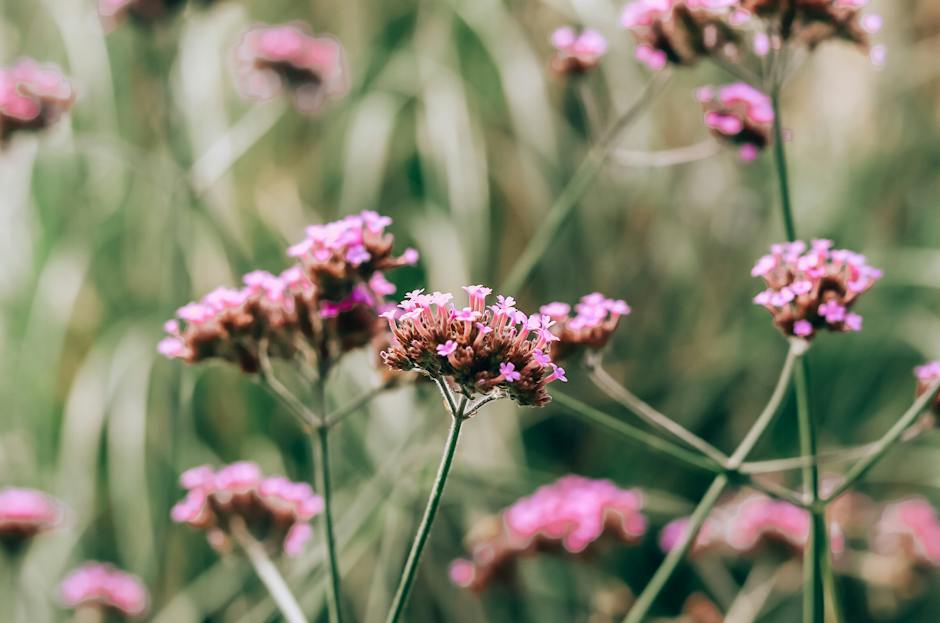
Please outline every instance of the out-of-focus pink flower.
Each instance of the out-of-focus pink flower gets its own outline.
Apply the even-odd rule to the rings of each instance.
[[[298,555],[311,534],[309,522],[323,510],[323,500],[305,483],[293,482],[282,476],[264,477],[256,463],[242,461],[225,466],[216,471],[206,465],[190,469],[181,476],[181,485],[188,490],[187,496],[173,507],[171,514],[172,520],[206,530],[211,544],[221,549],[229,546],[232,520],[241,521],[250,532],[273,552],[282,550],[289,555]]]
[[[61,523],[64,512],[62,503],[40,491],[22,488],[5,488],[0,491],[0,546],[11,552],[17,551],[27,544],[33,537],[53,529]]]
[[[44,65],[31,58],[24,58],[7,67],[0,67],[0,146],[9,139],[14,132],[29,130],[42,130],[56,123],[62,115],[70,109],[75,99],[74,91],[69,81],[55,65],[49,64]]]
[[[465,286],[471,306],[457,309],[451,302],[452,294],[437,292],[426,294],[421,290],[408,293],[399,306],[402,312],[385,314],[394,339],[382,354],[383,361],[392,369],[407,371],[414,370],[436,379],[451,379],[466,397],[499,392],[526,406],[542,406],[551,400],[545,386],[556,379],[565,383],[564,370],[551,363],[544,350],[555,337],[547,330],[554,322],[546,316],[528,316],[515,308],[512,297],[497,297],[497,303],[486,308],[485,299],[493,291],[484,285]]]
[[[608,298],[601,293],[595,292],[582,297],[574,307],[575,314],[571,316],[571,306],[562,302],[552,302],[542,306],[539,312],[552,323],[543,322],[542,329],[549,333],[545,340],[550,344],[551,360],[560,361],[583,350],[599,350],[607,344],[619,324],[621,318],[631,313],[631,308],[624,300]]]
[[[482,590],[493,577],[509,565],[519,556],[538,551],[554,551],[560,548],[571,554],[579,554],[606,535],[627,543],[637,542],[646,533],[647,523],[642,513],[643,497],[639,491],[632,489],[621,489],[608,480],[596,480],[574,475],[569,475],[538,489],[530,496],[520,499],[502,513],[501,527],[481,539],[471,539],[472,560],[458,559],[451,564],[450,576],[455,585],[476,590]]]
[[[138,577],[119,570],[109,564],[94,562],[89,562],[69,574],[60,586],[60,597],[64,606],[71,609],[90,608],[97,609],[126,617],[134,618],[143,616],[148,609],[149,595],[147,589]]]
[[[583,73],[597,66],[607,50],[608,45],[605,37],[595,30],[587,28],[578,34],[572,27],[565,26],[554,31],[551,38],[551,42],[555,52],[551,65],[553,70],[560,74],[578,74]]]
[[[330,36],[314,36],[303,22],[280,25],[258,25],[245,32],[236,50],[237,74],[240,90],[246,98],[267,100],[285,90],[291,94],[295,107],[303,113],[316,113],[327,100],[342,96],[348,87],[343,48],[339,42]]]
[[[765,94],[745,83],[738,82],[718,88],[706,87],[697,90],[696,97],[703,104],[705,124],[718,139],[739,146],[742,160],[751,162],[771,142],[774,114],[770,98]]]
[[[833,249],[830,240],[815,240],[809,245],[801,241],[772,245],[770,254],[761,257],[752,270],[752,276],[763,278],[768,288],[754,297],[754,302],[770,311],[778,328],[786,335],[810,339],[821,329],[837,332],[853,332],[861,329],[862,318],[851,311],[860,296],[873,286],[882,275],[882,271],[868,265],[865,257],[852,251]]]
[[[918,497],[891,504],[887,506],[875,528],[872,545],[880,552],[891,555],[904,554],[919,564],[940,567],[940,519],[935,508],[926,500]]]

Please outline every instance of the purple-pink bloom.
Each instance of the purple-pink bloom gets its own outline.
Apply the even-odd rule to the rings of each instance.
[[[917,497],[887,505],[880,520],[876,525],[873,543],[877,550],[892,555],[906,555],[918,563],[940,568],[940,519],[935,508],[924,498]]]
[[[583,73],[597,66],[607,50],[607,39],[594,29],[585,29],[579,34],[571,27],[566,26],[555,30],[551,37],[551,43],[556,52],[551,65],[558,74]]]
[[[75,99],[75,93],[69,81],[56,65],[48,64],[43,65],[31,58],[22,58],[10,66],[0,68],[0,148],[9,139],[14,132],[31,130],[36,131],[44,129],[56,123],[71,107]]]
[[[504,378],[505,381],[511,383],[517,381],[521,378],[521,374],[515,370],[515,365],[509,361],[504,363],[500,363],[499,368],[500,375]]]
[[[31,539],[40,534],[52,530],[62,523],[64,508],[61,502],[40,491],[32,489],[10,487],[0,490],[0,546],[9,551],[15,551],[26,545]]]
[[[140,578],[120,570],[109,564],[94,562],[88,562],[72,572],[64,579],[59,588],[60,598],[64,606],[71,609],[88,608],[99,609],[105,613],[112,612],[127,617],[135,618],[143,616],[147,612],[149,601],[149,593]]]
[[[437,354],[445,358],[457,350],[457,343],[452,340],[447,340],[446,342],[437,346],[436,350]]]

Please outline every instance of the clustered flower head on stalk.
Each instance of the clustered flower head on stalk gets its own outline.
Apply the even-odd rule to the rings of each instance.
[[[19,552],[36,536],[54,529],[62,523],[65,508],[62,503],[43,492],[31,489],[10,487],[0,490],[0,547],[11,553]]]
[[[450,564],[450,577],[454,583],[463,588],[482,590],[495,578],[508,572],[513,562],[519,557],[542,552],[562,552],[579,555],[606,535],[622,543],[635,543],[646,533],[647,522],[642,510],[644,502],[642,493],[634,489],[621,489],[608,480],[595,480],[576,475],[568,475],[551,484],[539,488],[532,495],[522,498],[503,511],[498,520],[485,522],[480,533],[470,535],[471,559],[457,559]]]
[[[851,311],[860,296],[873,286],[882,275],[882,271],[868,265],[864,256],[848,250],[832,249],[833,243],[828,240],[813,240],[810,245],[800,241],[772,245],[770,254],[761,257],[752,270],[752,276],[763,278],[768,288],[754,297],[754,302],[770,311],[776,325],[785,335],[810,340],[821,330],[840,332],[856,332],[862,330],[862,317]]]
[[[787,552],[802,551],[808,541],[811,524],[811,517],[808,511],[785,501],[775,500],[761,494],[752,494],[737,500],[732,500],[714,509],[707,519],[693,544],[693,552],[722,551],[733,555],[741,553],[751,554],[767,548],[776,549],[782,544]],[[677,546],[686,533],[689,519],[681,518],[668,523],[660,533],[660,546],[668,552]],[[845,541],[841,528],[836,522],[830,521],[830,545],[833,553],[838,554],[844,551]]]
[[[559,339],[550,331],[555,322],[547,315],[527,315],[516,308],[513,297],[498,296],[495,304],[486,307],[486,298],[493,290],[481,285],[465,286],[471,305],[459,309],[450,302],[454,298],[450,293],[434,292],[426,295],[422,289],[411,292],[399,306],[382,314],[388,321],[393,337],[392,345],[381,354],[386,364],[393,369],[421,372],[436,380],[453,382],[460,393],[470,399],[477,394],[495,397],[507,396],[524,406],[541,406],[551,401],[546,386],[553,381],[567,382],[564,369],[554,363],[548,353],[551,343]]]
[[[746,162],[753,161],[772,141],[774,115],[772,103],[769,96],[745,83],[739,82],[717,88],[711,87],[702,87],[695,94],[704,109],[704,123],[719,140],[738,146],[741,159]]]
[[[59,587],[61,603],[67,608],[79,610],[96,610],[107,616],[114,616],[120,618],[139,618],[146,614],[149,602],[149,593],[140,578],[117,569],[111,565],[97,562],[89,562],[69,574]]]
[[[868,4],[868,0],[741,0],[743,14],[741,21],[746,21],[746,17],[754,15],[770,23],[773,27],[774,33],[784,41],[795,41],[813,49],[826,40],[837,39],[853,43],[865,49],[870,48],[869,35],[877,32],[881,26],[881,20],[879,16],[871,14],[863,15],[862,9]]]
[[[324,510],[323,499],[314,493],[308,484],[293,482],[282,476],[264,477],[257,464],[246,461],[233,463],[214,471],[209,465],[192,468],[181,475],[180,484],[189,491],[185,498],[172,508],[171,514],[172,520],[206,530],[210,544],[221,552],[231,547],[233,522],[243,522],[245,529],[272,553],[283,551],[290,556],[299,555],[312,532],[310,521]]]
[[[578,34],[572,27],[566,26],[554,31],[551,37],[551,45],[556,50],[551,62],[551,68],[557,73],[562,75],[573,74],[583,74],[597,66],[606,52],[608,46],[606,38],[594,29],[586,29]]]
[[[631,314],[631,308],[624,300],[608,298],[601,293],[595,292],[582,297],[574,307],[574,316],[570,304],[556,301],[540,306],[540,313],[550,318],[555,324],[550,329],[557,339],[551,343],[550,355],[554,361],[561,361],[571,356],[586,351],[596,351],[605,347],[619,324],[621,317]]]
[[[301,22],[279,25],[258,25],[245,32],[235,51],[237,76],[241,92],[246,98],[267,100],[286,90],[291,96],[295,108],[302,113],[312,114],[320,110],[326,101],[342,96],[349,88],[343,50],[339,42],[330,36],[314,36],[307,25]]]
[[[177,318],[167,322],[164,328],[168,335],[158,344],[158,351],[166,357],[182,359],[192,364],[215,358],[238,364],[245,373],[258,372],[263,356],[286,359],[311,354],[319,360],[331,361],[348,351],[368,344],[385,325],[378,318],[378,311],[385,307],[384,296],[395,292],[395,287],[385,279],[383,271],[417,261],[417,252],[409,249],[400,257],[391,257],[393,237],[383,229],[391,220],[371,211],[335,222],[308,228],[308,238],[288,251],[299,263],[276,275],[260,270],[245,275],[243,288],[217,288],[198,302],[189,303],[177,311]]]
[[[940,520],[935,509],[927,500],[918,497],[894,503],[887,506],[876,526],[873,538],[875,549],[886,554],[894,556],[900,554],[915,564],[933,567],[940,567]]]
[[[42,64],[32,58],[22,58],[10,66],[0,67],[0,147],[9,140],[14,132],[31,130],[38,131],[52,126],[70,109],[75,99],[75,94],[70,82],[56,65]]]

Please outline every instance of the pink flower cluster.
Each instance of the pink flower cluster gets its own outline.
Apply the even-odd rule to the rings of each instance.
[[[388,321],[393,337],[390,347],[381,354],[388,367],[399,370],[416,370],[436,379],[451,379],[465,396],[471,397],[477,393],[501,392],[522,405],[542,406],[551,400],[546,390],[547,384],[556,380],[566,382],[565,370],[553,362],[547,351],[558,338],[550,331],[555,322],[547,315],[527,315],[516,308],[513,297],[497,296],[497,302],[487,307],[486,298],[493,290],[482,285],[465,286],[470,305],[459,309],[451,303],[453,297],[450,293],[434,292],[426,295],[422,289],[411,292],[399,306],[382,314]]]
[[[886,507],[881,518],[875,528],[874,545],[876,549],[887,554],[894,555],[901,553],[921,564],[940,567],[940,519],[934,507],[924,498],[913,498],[891,504]]]
[[[0,145],[7,141],[14,132],[22,130],[40,130],[51,126],[71,107],[76,96],[69,81],[56,66],[50,64],[42,65],[31,58],[24,58],[7,67],[0,67]]]
[[[455,585],[476,590],[484,588],[494,576],[511,564],[517,557],[541,551],[553,551],[559,549],[571,554],[580,554],[606,534],[626,543],[635,543],[646,533],[647,523],[642,511],[644,498],[639,491],[632,489],[621,489],[608,480],[596,480],[574,475],[568,475],[551,484],[539,488],[530,496],[521,499],[502,512],[502,529],[496,534],[472,544],[472,560],[458,559],[451,564],[450,575]]]
[[[787,502],[772,499],[762,495],[754,494],[737,501],[733,501],[716,508],[708,518],[697,536],[693,546],[693,552],[718,549],[732,552],[753,552],[770,543],[779,543],[796,550],[801,550],[806,544],[809,536],[811,519],[809,512]],[[666,525],[660,534],[660,545],[666,552],[676,547],[687,531],[688,518],[680,518]],[[845,542],[841,529],[836,523],[830,522],[831,550],[838,554],[844,550]]]
[[[631,308],[624,300],[608,298],[601,293],[595,292],[582,297],[574,307],[575,315],[571,315],[571,306],[562,302],[552,302],[540,307],[540,313],[548,317],[555,323],[551,330],[558,339],[552,343],[551,354],[554,361],[560,361],[572,354],[585,349],[597,351],[606,345],[619,324],[620,318],[631,313]]]
[[[308,227],[305,241],[290,248],[289,253],[300,262],[276,275],[261,270],[244,275],[242,288],[217,288],[199,301],[190,303],[177,310],[177,319],[170,320],[164,326],[167,336],[158,345],[158,351],[165,356],[196,363],[215,358],[235,363],[248,373],[257,372],[263,356],[288,359],[301,352],[312,352],[326,360],[333,360],[343,353],[369,343],[384,324],[378,321],[377,311],[385,306],[383,297],[396,290],[381,271],[417,262],[417,251],[407,249],[401,258],[390,255],[395,238],[383,230],[391,220],[369,211],[331,223]]]
[[[0,546],[9,551],[16,551],[23,547],[35,536],[53,529],[61,523],[64,514],[62,504],[44,493],[33,489],[17,488],[0,489]]]
[[[704,87],[698,90],[696,96],[703,106],[705,124],[720,140],[740,146],[740,156],[743,161],[752,161],[771,142],[774,113],[770,97],[742,81],[718,88]]]
[[[606,38],[594,29],[585,29],[579,35],[572,27],[566,26],[554,31],[551,37],[551,43],[556,52],[551,65],[558,74],[577,74],[584,73],[597,66],[607,50],[608,45]]]
[[[188,490],[186,497],[172,508],[171,513],[172,520],[207,530],[211,544],[220,549],[228,547],[232,521],[236,519],[243,522],[249,531],[273,551],[282,549],[289,556],[299,555],[312,532],[309,522],[323,510],[323,500],[305,483],[293,482],[282,476],[264,477],[256,463],[242,461],[225,466],[217,471],[208,466],[195,467],[182,474],[180,481],[182,486]]]
[[[110,612],[127,617],[142,617],[148,609],[149,593],[139,578],[119,570],[110,565],[96,562],[89,562],[72,572],[60,585],[60,597],[63,605],[71,609],[92,608]]]
[[[347,91],[347,80],[343,50],[339,42],[329,36],[313,36],[307,26],[301,22],[281,25],[258,25],[245,32],[236,50],[237,74],[242,95],[254,99],[270,99],[284,90],[289,91],[296,108],[303,113],[316,113],[326,100],[342,96]]]
[[[882,271],[868,265],[864,256],[851,251],[834,249],[830,240],[815,240],[809,245],[801,241],[772,245],[770,254],[761,257],[752,270],[752,276],[763,278],[768,287],[754,298],[755,303],[764,307],[772,314],[775,323],[784,334],[809,340],[821,329],[839,332],[860,331],[862,327],[862,317],[851,311],[859,296],[871,288],[882,275]]]

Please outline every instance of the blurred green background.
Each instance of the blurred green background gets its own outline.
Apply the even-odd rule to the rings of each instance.
[[[153,591],[155,621],[272,621],[274,608],[240,559],[219,557],[195,530],[169,523],[168,509],[182,494],[176,477],[193,464],[250,458],[299,480],[310,477],[309,448],[290,416],[254,383],[227,367],[188,368],[155,355],[162,324],[178,306],[257,267],[277,271],[286,265],[285,246],[302,238],[302,226],[368,208],[393,216],[397,247],[414,246],[422,252],[420,267],[395,272],[399,291],[501,282],[604,125],[637,98],[650,77],[632,58],[632,43],[617,24],[621,5],[604,0],[220,1],[146,28],[127,23],[106,35],[89,0],[0,0],[0,63],[25,55],[60,64],[80,93],[70,117],[39,138],[19,137],[0,156],[0,483],[44,488],[71,505],[70,529],[38,541],[27,562],[25,599],[39,622],[63,617],[49,597],[65,571],[85,558],[109,560],[141,575]],[[708,144],[694,88],[730,80],[716,67],[676,71],[665,90],[618,142],[618,151],[574,212],[517,297],[525,309],[599,290],[633,305],[605,358],[609,370],[635,392],[724,450],[732,450],[770,394],[787,348],[766,313],[749,300],[762,286],[748,275],[754,259],[783,236],[769,154],[743,166],[731,150],[675,166],[660,166],[648,153]],[[814,401],[825,449],[863,443],[881,434],[911,401],[914,365],[940,356],[940,8],[935,0],[877,1],[886,21],[887,67],[877,72],[864,54],[843,45],[826,45],[804,63],[785,90],[784,111],[799,233],[865,252],[887,275],[858,307],[867,322],[861,335],[822,337],[811,354]],[[559,407],[522,411],[504,400],[466,425],[457,463],[408,614],[412,621],[605,621],[603,596],[628,586],[637,593],[661,559],[652,533],[642,546],[613,551],[591,564],[548,557],[524,562],[521,586],[473,596],[451,586],[444,571],[473,523],[569,471],[646,489],[654,527],[690,509],[709,480],[574,419]],[[360,621],[382,621],[427,492],[449,422],[426,388],[406,388],[381,397],[337,430],[335,446],[336,511],[349,611]],[[348,54],[352,91],[316,118],[301,117],[279,100],[261,104],[241,101],[233,85],[229,57],[241,31],[254,22],[303,21],[342,40]],[[884,502],[918,492],[940,505],[940,447],[933,433],[892,454],[863,484],[863,491]],[[548,72],[549,32],[565,23],[589,24],[608,36],[611,48],[599,71],[566,82]],[[846,580],[849,620],[936,621],[940,605],[940,575],[934,574],[927,595],[871,609],[859,587]],[[309,612],[322,613],[323,553],[317,541],[309,554],[286,568]],[[335,405],[378,383],[372,356],[364,351],[348,358],[329,391]],[[758,459],[793,455],[797,445],[793,405],[789,403],[757,451]],[[675,614],[703,575],[686,566],[660,601],[660,614]],[[620,413],[572,369],[570,392],[612,413]],[[796,621],[800,600],[788,597],[760,620]]]

